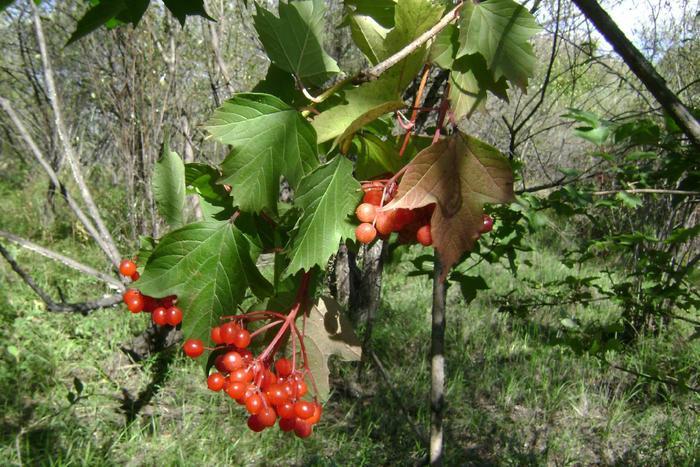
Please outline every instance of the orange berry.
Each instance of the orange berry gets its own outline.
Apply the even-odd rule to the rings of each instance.
[[[374,226],[369,223],[362,223],[357,227],[355,232],[356,238],[360,243],[367,244],[371,243],[375,239],[377,232]]]

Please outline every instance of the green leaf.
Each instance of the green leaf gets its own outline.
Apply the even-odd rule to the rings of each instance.
[[[16,0],[0,0],[0,12],[2,12],[4,10]]]
[[[471,303],[476,297],[478,290],[485,290],[490,289],[482,276],[472,276],[463,274],[455,271],[450,275],[450,279],[458,282],[463,296],[467,304]]]
[[[488,90],[507,101],[507,84],[504,78],[495,83],[489,72],[485,61],[480,54],[461,56],[453,64],[453,69],[450,75],[450,89],[449,93],[450,105],[456,120],[460,120],[465,117],[470,117],[474,112],[482,107],[486,100]]]
[[[155,165],[153,181],[153,191],[155,199],[159,212],[171,228],[178,228],[185,223],[185,215],[184,211],[185,203],[185,168],[181,158],[177,153],[169,150],[168,136],[166,135],[161,154],[161,156]]]
[[[384,27],[377,22],[372,17],[359,14],[349,15],[349,21],[352,38],[359,49],[363,52],[370,62],[374,65],[380,62],[381,58],[384,54],[384,45],[389,29]]]
[[[361,196],[361,186],[352,176],[353,164],[344,157],[336,156],[333,160],[320,167],[303,179],[296,193],[295,203],[303,212],[298,221],[287,249],[290,263],[286,270],[289,275],[302,269],[308,271],[315,265],[324,266],[331,255],[336,251],[341,239],[353,236],[354,228],[349,217],[356,207]]]
[[[620,200],[627,208],[635,209],[643,205],[643,202],[641,198],[632,194],[624,192],[618,192],[615,197]]]
[[[370,133],[365,133],[356,137],[353,141],[355,145],[357,153],[357,163],[355,168],[355,172],[358,179],[366,180],[371,179],[379,175],[389,173],[395,173],[403,166],[396,147],[390,141],[384,141],[375,135]],[[404,158],[404,163],[408,160]]]
[[[139,236],[139,248],[138,252],[136,256],[138,261],[136,262],[139,264],[145,265],[150,257],[157,244],[155,240],[151,236]],[[140,268],[143,269],[143,267]]]
[[[318,392],[317,397],[323,402],[329,397],[330,389],[328,359],[334,355],[345,361],[359,361],[361,357],[361,344],[353,330],[350,322],[343,312],[339,304],[329,297],[321,297],[315,306],[311,308],[306,319],[306,323],[304,340],[308,359],[308,365],[314,378]],[[299,354],[298,358],[302,358]]]
[[[404,102],[400,99],[400,95],[394,79],[382,76],[377,80],[350,89],[344,92],[345,103],[333,106],[319,115],[311,122],[317,133],[319,144],[340,136],[339,140],[344,140],[365,125],[384,114],[405,107]]]
[[[78,22],[75,30],[69,39],[66,45],[70,44],[92,32],[122,12],[126,7],[126,0],[103,0],[88,10]]]
[[[539,26],[527,9],[513,0],[487,0],[477,4],[466,2],[461,14],[460,27],[460,47],[457,57],[479,52],[486,60],[488,66],[497,82],[503,76],[523,90],[527,89],[528,77],[533,75],[536,59],[529,39],[541,30]]]
[[[220,322],[220,316],[231,313],[243,300],[249,287],[259,298],[272,293],[271,286],[259,272],[251,255],[249,242],[236,226],[228,222],[197,222],[166,234],[161,240],[149,259],[142,276],[134,285],[144,294],[155,297],[178,295],[178,303],[184,314],[182,329],[186,338],[197,338],[209,343],[211,327]]]
[[[347,6],[352,7],[353,14],[367,16],[371,18],[385,28],[392,28],[394,24],[395,7],[399,0],[345,0],[344,4]]]
[[[213,21],[206,11],[203,0],[162,0],[168,10],[176,17],[182,26],[184,26],[187,16],[200,16]]]
[[[148,8],[151,0],[126,0],[126,7],[117,15],[115,19],[123,23],[131,23],[136,27]],[[108,28],[111,25],[107,24]]]
[[[332,75],[340,72],[336,62],[323,50],[323,35],[325,6],[323,0],[306,0],[287,3],[279,2],[279,18],[256,3],[256,14],[254,18],[254,26],[270,60],[276,65],[282,69],[292,73],[306,84],[320,85]]]
[[[262,93],[276,96],[287,104],[293,107],[301,107],[307,104],[308,100],[303,95],[296,85],[294,78],[292,74],[270,63],[265,78],[256,84],[252,91],[254,93]]]
[[[429,52],[428,60],[444,69],[451,70],[455,54],[459,46],[459,35],[457,27],[453,24],[450,24],[437,35],[434,40]]]
[[[233,201],[230,195],[222,185],[216,182],[220,177],[219,171],[209,165],[196,163],[185,164],[185,182],[187,189],[187,194],[194,194],[198,195],[200,204],[204,217],[209,219],[224,220],[230,217],[233,213]]]
[[[402,0],[397,2],[394,11],[394,28],[388,29],[371,17],[360,13],[350,16],[350,22],[353,38],[358,46],[372,63],[377,63],[389,57],[402,49],[416,38],[436,24],[440,19],[445,6],[440,3],[429,0]],[[385,75],[395,80],[398,93],[411,82],[422,66],[426,57],[427,46],[422,46],[388,70]]]
[[[233,149],[222,165],[223,173],[222,183],[231,184],[235,201],[242,210],[257,212],[267,209],[276,214],[280,176],[286,177],[292,187],[296,190],[302,178],[318,166],[316,135],[313,127],[295,110],[276,97],[264,94],[245,93],[236,95],[215,111],[214,115],[205,125],[210,134],[221,143],[233,145]]]

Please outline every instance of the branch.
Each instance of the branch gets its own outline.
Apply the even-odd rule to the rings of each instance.
[[[642,82],[648,90],[671,116],[696,147],[700,147],[700,124],[674,93],[668,88],[663,77],[659,75],[653,66],[629,40],[607,13],[595,0],[573,0],[579,9],[614,48],[630,69]]]
[[[88,211],[94,221],[106,247],[109,251],[109,256],[115,268],[118,268],[121,256],[110,233],[106,227],[83,177],[78,158],[70,142],[69,135],[64,123],[56,86],[54,80],[52,68],[48,53],[38,9],[34,2],[30,0],[29,3],[33,13],[35,32],[44,70],[44,76],[47,92],[54,115],[54,123],[65,156],[71,168],[72,173]]]
[[[375,80],[385,72],[392,67],[415,51],[424,44],[438,34],[452,22],[459,17],[459,12],[465,2],[461,2],[455,7],[430,29],[418,37],[399,51],[376,65],[359,73],[354,82],[358,83]]]
[[[441,466],[443,462],[444,441],[443,424],[443,417],[445,406],[445,359],[444,355],[446,292],[445,281],[440,278],[443,267],[436,252],[434,262],[433,295],[431,340],[430,354],[431,358],[431,381],[430,404],[431,420],[429,458],[431,466]]]
[[[78,204],[68,192],[66,188],[60,181],[52,166],[47,162],[39,148],[9,102],[4,98],[0,96],[0,105],[7,114],[17,130],[17,131],[29,148],[32,153],[49,177],[53,185],[58,188],[61,194],[71,209],[90,235],[110,260],[112,259],[110,247],[101,236],[95,227],[92,222],[82,210]]]
[[[61,254],[45,248],[31,242],[15,235],[4,231],[0,231],[0,237],[15,243],[24,248],[59,262],[82,273],[102,281],[108,284],[113,288],[120,291],[124,289],[123,284],[116,279]]]
[[[53,312],[77,312],[86,315],[95,310],[113,306],[122,300],[121,294],[115,294],[98,300],[79,303],[55,303],[52,299],[44,290],[40,288],[28,273],[22,269],[1,243],[0,246],[0,255],[2,255],[12,268],[23,280],[42,300],[46,305],[48,311]]]
[[[615,194],[619,193],[642,194],[666,194],[675,195],[696,196],[700,195],[700,191],[685,191],[681,190],[659,189],[622,189],[618,190],[599,191],[589,192],[589,194],[596,196],[601,196]]]

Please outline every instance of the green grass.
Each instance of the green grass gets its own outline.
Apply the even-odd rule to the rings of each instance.
[[[404,465],[419,461],[427,452],[399,407],[404,407],[413,423],[425,431],[428,424],[430,283],[425,277],[407,277],[415,249],[386,269],[382,305],[373,333],[373,347],[388,370],[400,398],[396,398],[373,368],[357,381],[357,364],[333,364],[334,392],[313,437],[303,442],[274,430],[255,435],[246,429],[244,412],[226,397],[206,391],[200,366],[174,352],[170,366],[162,363],[170,357],[155,357],[136,366],[121,358],[120,346],[142,331],[147,319],[118,309],[102,310],[88,317],[49,313],[5,263],[0,263],[0,401],[2,408],[0,455],[3,464],[48,465]],[[555,254],[543,249],[522,256],[530,261],[515,278],[498,266],[481,265],[473,271],[483,275],[490,287],[467,307],[455,285],[448,293],[446,465],[485,464],[657,464],[694,465],[700,458],[699,395],[612,369],[590,355],[575,352],[566,344],[560,318],[574,316],[582,322],[613,322],[620,312],[602,302],[590,308],[568,305],[538,309],[525,319],[497,312],[498,296],[521,285],[523,278],[544,283],[567,273]],[[48,229],[32,221],[41,214],[43,188],[36,183],[23,190],[0,190],[10,207],[0,212],[0,226],[104,269],[99,253],[64,216]],[[628,367],[683,377],[697,385],[700,346],[692,337],[693,329],[674,323],[658,336],[642,337],[625,352],[610,355]],[[54,294],[59,287],[70,300],[80,300],[108,290],[60,266],[16,248],[10,250],[31,271],[39,283]],[[150,388],[155,395],[130,425],[120,405],[122,387],[136,394]],[[84,386],[79,400],[72,405],[67,398],[77,377]],[[155,386],[151,385],[155,374],[161,376]]]

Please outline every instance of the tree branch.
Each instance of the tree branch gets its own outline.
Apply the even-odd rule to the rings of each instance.
[[[622,189],[618,190],[599,191],[589,192],[589,194],[596,196],[601,196],[615,194],[619,193],[642,194],[666,194],[675,195],[696,196],[700,195],[700,191],[685,191],[681,190],[661,189]]]
[[[40,246],[20,237],[5,231],[0,231],[0,237],[17,244],[22,247],[63,264],[84,274],[102,281],[108,284],[113,288],[120,291],[124,289],[123,284],[116,279],[61,254]]]
[[[460,2],[436,24],[430,29],[422,34],[410,43],[393,55],[374,66],[360,72],[353,82],[358,83],[375,80],[385,72],[415,51],[447,27],[448,25],[459,17],[459,12],[462,7],[464,2]]]
[[[78,303],[57,303],[40,287],[36,283],[28,273],[22,269],[1,243],[0,246],[0,255],[2,255],[12,268],[22,279],[43,301],[50,312],[77,312],[86,315],[95,310],[108,307],[114,306],[122,300],[121,294],[115,294],[93,301]]]
[[[700,147],[700,124],[674,93],[668,87],[665,82],[652,65],[630,41],[608,14],[595,0],[573,0],[579,9],[614,48],[630,69],[642,82],[648,90],[671,116],[681,129],[696,146]]]
[[[110,233],[106,227],[83,177],[78,158],[70,141],[68,132],[64,123],[56,86],[54,80],[52,66],[48,53],[38,9],[33,0],[28,1],[32,10],[37,41],[44,70],[44,77],[48,95],[54,116],[54,123],[65,157],[71,168],[72,173],[88,211],[96,225],[105,245],[109,251],[109,256],[115,268],[118,268],[121,256]]]
[[[20,135],[32,153],[49,177],[53,185],[59,188],[60,193],[76,216],[84,226],[87,231],[110,260],[112,259],[111,251],[109,246],[101,236],[92,222],[82,210],[74,198],[68,192],[65,186],[62,184],[52,166],[47,162],[39,148],[9,102],[4,98],[0,96],[0,106],[7,114]]]

